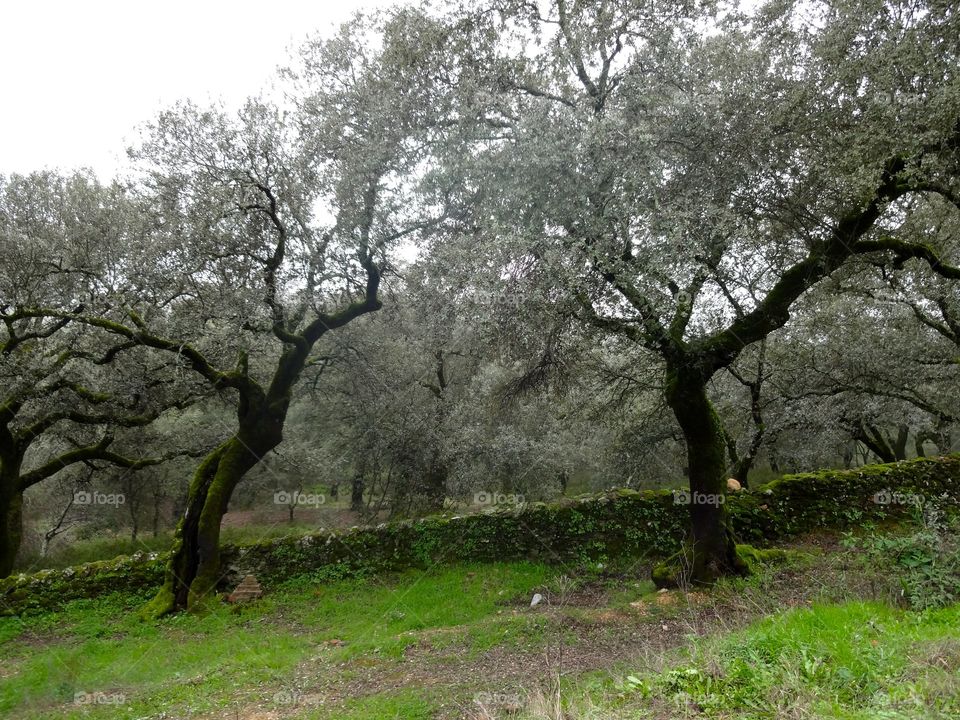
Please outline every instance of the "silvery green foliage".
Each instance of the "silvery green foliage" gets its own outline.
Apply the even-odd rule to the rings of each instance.
[[[851,260],[823,252],[838,231],[847,238],[850,218],[866,209],[891,171],[899,182],[892,202],[879,201],[878,221],[847,241],[920,243],[956,265],[959,90],[955,72],[957,16],[944,7],[897,3],[768,3],[748,18],[726,7],[659,6],[655,3],[583,3],[559,1],[542,3],[480,3],[450,14],[460,40],[451,48],[459,70],[446,86],[463,110],[449,117],[457,129],[441,149],[449,183],[473,211],[458,232],[438,235],[430,249],[460,290],[523,297],[525,311],[549,309],[560,323],[578,318],[667,358],[677,344],[693,353],[724,346],[707,377],[795,314],[820,312],[816,302],[777,301],[806,286],[789,268],[812,258],[802,272],[832,273]],[[942,284],[924,265],[894,253],[854,253],[912,275],[911,283]],[[515,314],[507,321],[522,334],[515,347],[543,345],[543,334]],[[775,388],[767,385],[770,423],[791,418]],[[735,402],[720,404],[731,426],[749,437],[756,422],[740,423]],[[820,342],[835,319],[827,309],[813,336]],[[736,388],[718,377],[712,392],[736,398]],[[856,288],[872,287],[876,280],[851,274]],[[495,322],[510,315],[494,306],[485,314]],[[802,414],[809,426],[817,425],[815,407]],[[659,374],[653,364],[646,384],[653,387]],[[760,308],[759,323],[742,321]],[[672,422],[661,422],[666,445]]]
[[[925,298],[921,287],[894,291],[863,282],[859,296],[853,296],[848,289],[842,295],[824,294],[812,297],[823,326],[831,328],[829,336],[811,323],[798,322],[790,352],[781,356],[779,377],[774,380],[777,389],[788,401],[788,409],[800,401],[814,405],[823,421],[834,415],[834,422],[821,422],[820,434],[827,428],[870,446],[878,429],[891,446],[903,427],[909,431],[907,450],[911,455],[920,451],[948,453],[953,449],[952,433],[959,419],[957,412],[960,377],[956,362],[956,346],[916,315],[936,312],[937,304]],[[881,454],[873,447],[873,456],[889,460]]]
[[[151,433],[143,429],[172,407],[189,405],[198,395],[196,384],[181,378],[171,359],[109,337],[76,320],[82,314],[107,307],[128,290],[132,259],[127,252],[127,241],[140,224],[127,188],[118,184],[104,185],[84,172],[68,176],[45,172],[0,179],[0,376],[0,513],[3,519],[0,537],[0,568],[9,572],[22,534],[30,545],[37,523],[42,527],[41,539],[33,544],[38,553],[62,528],[78,529],[81,515],[96,515],[71,508],[70,494],[57,490],[74,487],[81,466],[88,481],[114,485],[111,473],[132,483],[145,479],[132,473],[141,468],[156,465],[191,445],[177,426],[167,426],[166,432]],[[26,492],[26,517],[22,519],[19,505]],[[95,518],[115,527],[119,519]]]
[[[437,250],[475,272],[488,271],[478,282],[508,284],[519,275],[543,288],[560,306],[574,295],[590,301],[589,311],[634,325],[652,347],[673,322],[686,341],[707,336],[757,306],[784,270],[816,248],[840,217],[870,198],[890,157],[914,158],[937,147],[904,174],[945,193],[918,191],[886,211],[879,229],[907,239],[922,239],[953,258],[956,234],[920,235],[915,219],[922,213],[943,212],[955,183],[955,136],[960,100],[953,69],[957,19],[949,11],[906,4],[843,3],[804,5],[770,3],[749,19],[727,9],[719,15],[689,7],[672,12],[653,3],[557,3],[494,4],[458,19],[473,29],[473,44],[462,52],[461,73],[472,72],[470,83],[451,85],[474,110],[449,149],[448,168],[462,178],[461,191],[479,202],[472,235],[446,236],[442,244],[483,240],[488,249],[481,264],[465,245]],[[467,122],[475,130],[465,153],[462,129]],[[949,208],[948,225],[957,227],[956,208]]]
[[[279,104],[253,97],[237,112],[185,103],[159,115],[132,153],[143,214],[152,220],[149,232],[133,241],[142,264],[128,301],[155,334],[191,343],[217,367],[231,367],[240,351],[249,354],[250,375],[263,381],[269,374],[287,333],[301,333],[315,320],[341,309],[365,292],[368,276],[363,263],[371,260],[386,270],[399,243],[413,240],[422,227],[435,219],[430,211],[412,214],[419,183],[411,175],[418,166],[422,101],[401,79],[397,65],[382,53],[361,44],[368,26],[357,20],[331,40],[310,42],[284,78],[290,98]],[[412,30],[402,14],[385,20],[386,32],[402,35]]]
[[[684,471],[682,438],[663,401],[664,337],[691,348],[758,308],[790,266],[819,249],[844,216],[867,205],[894,159],[911,190],[888,205],[866,239],[921,242],[956,264],[960,96],[955,69],[960,26],[949,6],[900,2],[766,3],[750,16],[715,3],[599,2],[492,0],[434,10],[403,8],[355,20],[329,40],[311,40],[282,74],[283,100],[250,99],[238,112],[184,103],[160,115],[131,153],[136,167],[127,184],[99,187],[91,178],[40,176],[5,181],[0,290],[7,307],[41,305],[68,312],[83,303],[87,313],[130,324],[132,318],[179,350],[188,345],[226,372],[243,353],[256,380],[268,378],[291,334],[364,294],[369,258],[384,272],[385,310],[320,341],[303,376],[314,394],[295,408],[286,449],[331,483],[366,475],[369,495],[399,509],[439,500],[423,478],[442,476],[446,494],[466,498],[479,489],[549,495],[562,475],[589,474],[594,485],[674,482]],[[731,443],[742,456],[757,431],[742,381],[762,376],[762,460],[797,468],[830,463],[867,424],[890,434],[906,421],[912,437],[939,431],[938,449],[956,420],[957,288],[914,259],[867,252],[773,319],[786,325],[767,337],[764,351],[744,340],[723,358],[731,370],[714,376],[710,389]],[[119,368],[55,363],[56,354],[27,351],[0,360],[9,387],[38,387],[29,410],[38,418],[64,400],[43,383],[88,383],[132,397],[188,388],[192,375],[175,352],[172,366],[140,348]],[[88,325],[70,325],[43,341],[103,354],[116,342]],[[232,429],[219,406],[205,414],[213,437]],[[46,320],[23,318],[22,328],[45,327]]]
[[[760,459],[783,469],[804,469],[835,463],[900,459],[922,453],[947,453],[954,448],[960,378],[956,364],[956,348],[949,326],[955,293],[947,282],[903,269],[896,271],[866,263],[854,266],[806,296],[797,307],[793,321],[766,340],[761,405],[764,430]],[[713,381],[716,402],[727,429],[743,449],[755,431],[746,391],[732,375],[720,375]],[[730,370],[755,378],[757,347],[747,350]]]
[[[404,514],[437,508],[447,499],[471,503],[478,492],[520,494],[532,500],[557,495],[564,475],[589,480],[599,475],[604,451],[595,419],[577,409],[586,405],[583,397],[528,395],[516,398],[507,388],[522,368],[492,340],[490,327],[474,321],[477,298],[452,294],[429,263],[419,263],[402,269],[403,285],[395,282],[396,298],[388,296],[385,307],[362,328],[347,327],[323,346],[324,364],[313,367],[303,381],[310,393],[294,409],[281,453],[290,456],[292,447],[314,447],[323,455],[316,464],[315,479],[326,484],[337,484],[340,497],[348,496],[353,479],[362,478],[366,511]]]
[[[126,253],[126,239],[137,223],[127,191],[118,184],[104,186],[86,174],[63,176],[48,172],[0,179],[0,241],[5,249],[0,260],[0,376],[4,382],[0,402],[3,408],[2,427],[17,447],[10,454],[26,453],[25,473],[72,449],[121,435],[124,427],[140,424],[169,406],[186,400],[196,389],[190,382],[183,383],[166,359],[146,351],[126,347],[80,323],[72,322],[69,316],[113,300],[126,286],[131,259]],[[68,313],[67,318],[44,317],[32,312],[40,307]]]

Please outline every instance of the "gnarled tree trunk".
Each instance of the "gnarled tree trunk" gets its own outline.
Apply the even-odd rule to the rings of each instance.
[[[10,436],[1,439],[6,447],[0,455],[0,578],[6,577],[12,573],[15,560],[20,548],[22,537],[22,516],[23,490],[20,485],[20,472],[22,456],[17,450]]]
[[[698,371],[682,367],[667,369],[666,398],[681,428],[687,448],[689,475],[689,506],[691,521],[691,536],[684,554],[690,564],[682,570],[683,578],[654,578],[664,585],[684,581],[696,584],[711,584],[723,575],[743,573],[745,565],[737,558],[735,542],[730,528],[726,506],[726,450],[722,426],[706,394],[706,381]]]
[[[0,578],[6,577],[12,573],[16,557],[20,547],[22,536],[22,492],[15,485],[11,486],[5,477],[0,479]]]
[[[212,597],[220,577],[219,547],[220,525],[234,490],[245,474],[280,444],[293,389],[299,379],[314,345],[324,333],[347,324],[353,319],[382,307],[376,296],[380,278],[379,270],[370,258],[362,260],[368,272],[367,294],[362,302],[354,302],[335,315],[321,315],[308,326],[303,335],[293,335],[279,324],[273,329],[287,347],[278,360],[269,385],[266,389],[248,375],[246,356],[242,354],[236,371],[228,374],[214,370],[204,358],[191,349],[195,364],[216,384],[227,384],[239,393],[238,430],[235,435],[213,450],[200,464],[191,483],[186,509],[176,531],[173,550],[167,569],[164,586],[144,610],[144,618],[155,618],[180,609],[198,609]],[[149,339],[156,346],[169,350],[176,347],[168,341],[150,335]]]
[[[365,486],[364,475],[359,472],[355,474],[351,484],[351,498],[350,509],[354,512],[361,513],[364,509],[364,492]]]
[[[245,475],[282,441],[282,429],[288,405],[285,401],[272,404],[260,400],[251,411],[247,402],[241,403],[238,432],[207,455],[196,470],[188,493],[187,506],[177,528],[163,588],[145,609],[145,617],[158,617],[179,609],[199,609],[212,597],[221,578],[220,555],[220,534],[222,517],[226,513],[233,491]]]

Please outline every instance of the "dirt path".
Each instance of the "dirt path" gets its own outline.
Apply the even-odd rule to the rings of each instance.
[[[298,666],[292,685],[300,690],[291,695],[288,707],[268,709],[252,701],[220,719],[280,720],[308,714],[312,717],[339,717],[348,701],[409,688],[441,690],[442,703],[437,719],[507,717],[520,708],[528,691],[546,687],[560,675],[567,678],[628,665],[634,672],[660,668],[668,651],[688,645],[690,635],[703,636],[738,629],[763,616],[825,598],[824,593],[837,584],[828,578],[840,570],[838,557],[832,553],[800,567],[783,567],[770,574],[764,584],[729,585],[709,593],[662,592],[619,608],[610,605],[610,589],[591,585],[563,597],[547,597],[539,608],[511,605],[483,622],[495,623],[514,617],[536,615],[544,631],[482,651],[474,650],[467,636],[473,625],[409,633],[415,640],[400,659],[360,656],[339,663],[323,652]],[[794,547],[823,552],[823,540],[815,547],[799,541]]]

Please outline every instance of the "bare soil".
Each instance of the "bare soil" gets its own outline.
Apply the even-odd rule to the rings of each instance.
[[[303,689],[293,707],[267,710],[253,702],[238,711],[216,717],[255,720],[280,720],[310,713],[310,717],[338,717],[346,701],[407,688],[438,688],[443,699],[437,719],[510,717],[531,690],[546,690],[558,677],[571,678],[585,673],[629,667],[631,672],[661,669],[672,652],[688,644],[689,638],[734,630],[766,615],[818,601],[837,601],[870,594],[870,579],[858,579],[839,554],[828,551],[836,549],[840,536],[799,538],[790,547],[809,552],[819,559],[777,568],[762,585],[723,586],[707,591],[665,591],[611,606],[612,587],[601,583],[585,585],[562,596],[545,592],[544,603],[531,609],[528,598],[510,599],[490,622],[517,615],[538,615],[544,629],[525,639],[511,640],[479,652],[470,643],[467,626],[406,633],[415,639],[400,659],[363,656],[336,663],[324,650],[298,667],[293,683]],[[946,656],[957,650],[952,645],[941,649]]]

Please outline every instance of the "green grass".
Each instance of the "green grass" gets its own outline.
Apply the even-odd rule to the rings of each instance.
[[[629,672],[614,679],[606,676],[565,688],[574,717],[697,717],[763,720],[785,717],[824,718],[859,720],[960,717],[960,681],[956,670],[960,654],[960,606],[921,613],[898,610],[879,603],[852,602],[791,611],[756,622],[745,630],[693,643],[681,658],[657,672]]]
[[[496,675],[501,662],[525,675],[528,720],[555,720],[555,715],[534,712],[543,699],[537,686],[549,688],[559,645],[596,641],[634,652],[632,662],[598,659],[564,674],[561,690],[570,720],[697,718],[764,720],[783,717],[857,720],[960,717],[960,606],[913,612],[862,599],[865,569],[856,553],[839,551],[832,554],[789,553],[776,564],[757,554],[757,575],[725,581],[709,596],[676,596],[664,606],[642,570],[599,576],[596,567],[571,569],[527,562],[451,566],[364,579],[331,581],[319,575],[293,578],[256,603],[237,607],[218,605],[205,617],[185,613],[151,624],[135,619],[141,600],[124,594],[73,602],[57,612],[21,618],[0,618],[0,718],[84,718],[241,717],[251,709],[307,720],[452,717],[471,704],[476,692],[525,696]],[[121,698],[124,703],[76,705],[77,693],[101,693],[99,699]],[[527,610],[528,599],[535,590],[549,595],[549,609]],[[735,632],[728,628],[731,605],[742,609]],[[716,609],[726,621],[694,625]],[[665,645],[649,642],[670,624]],[[783,611],[787,601],[804,607]]]
[[[401,718],[405,720],[428,720],[434,716],[436,700],[427,693],[413,689],[409,689],[393,693],[386,693],[348,701],[344,710],[337,715],[344,720],[385,720],[391,718]],[[320,715],[312,715],[308,713],[303,718],[324,717]]]
[[[506,600],[525,595],[553,578],[558,571],[540,564],[522,563],[447,567],[429,573],[409,572],[375,580],[350,580],[321,584],[306,577],[289,582],[259,602],[239,608],[220,606],[208,616],[178,615],[152,625],[135,620],[136,600],[121,596],[71,603],[62,611],[29,618],[0,618],[0,716],[25,718],[136,717],[174,708],[176,717],[245,703],[269,703],[278,692],[302,692],[290,685],[297,665],[317,656],[326,667],[363,657],[377,663],[396,663],[421,631],[443,631],[484,648],[504,642],[504,629],[521,632],[526,618],[505,624],[491,622]],[[350,701],[346,717],[429,717],[415,708],[430,707],[429,693],[414,691]],[[75,693],[124,694],[124,704],[74,705]],[[536,627],[536,616],[529,617],[530,627]]]

